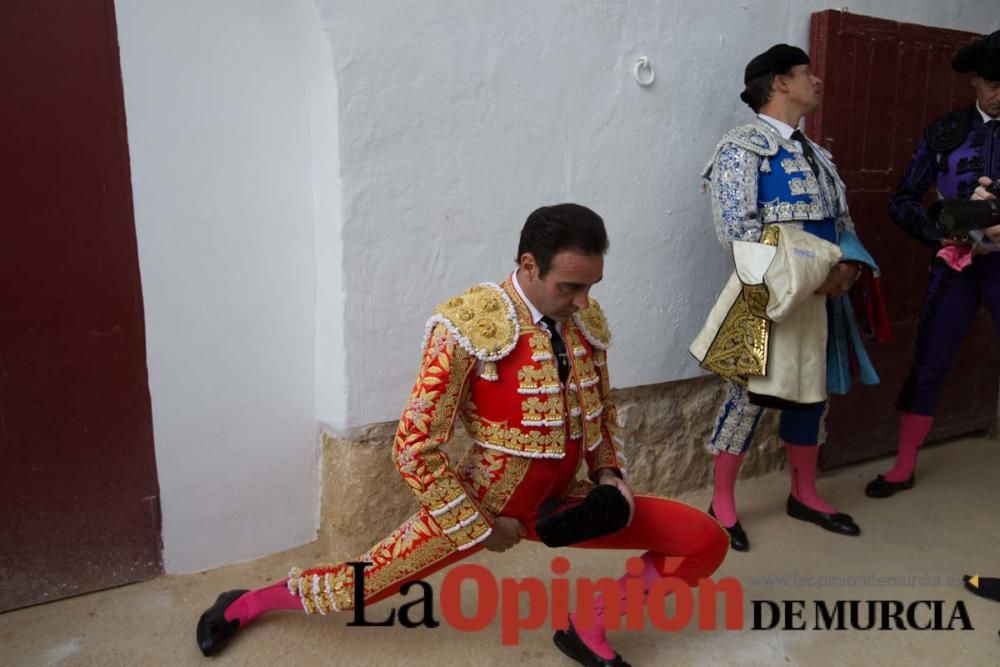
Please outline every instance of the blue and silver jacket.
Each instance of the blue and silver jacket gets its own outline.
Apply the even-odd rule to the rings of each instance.
[[[784,139],[774,127],[760,118],[726,133],[716,147],[712,158],[702,173],[710,192],[716,233],[721,243],[728,247],[733,240],[760,242],[765,224],[792,224],[841,247],[845,261],[857,261],[867,265],[878,276],[878,266],[858,238],[848,209],[844,184],[838,174],[830,152],[810,141],[819,169],[817,178],[794,139]],[[850,357],[854,356],[858,364],[858,380],[866,384],[877,384],[878,377],[864,349],[849,298],[829,299],[828,388],[831,393],[846,393],[850,384]]]

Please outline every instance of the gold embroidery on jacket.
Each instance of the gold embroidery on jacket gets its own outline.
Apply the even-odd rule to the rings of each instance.
[[[578,324],[584,335],[594,348],[605,349],[611,345],[611,332],[606,318],[598,302],[591,298],[587,308],[574,314],[573,319]]]
[[[467,453],[460,470],[467,485],[479,500],[481,508],[495,516],[501,512],[524,477],[531,462],[529,458],[481,447],[472,447]]]
[[[373,563],[365,571],[364,598],[370,599],[391,586],[414,576],[455,552],[456,548],[425,510],[420,510],[409,518],[399,527],[355,561]],[[307,613],[328,613],[336,610],[345,611],[355,608],[354,591],[354,570],[349,566],[343,563],[323,565],[303,571],[293,567],[287,585],[298,593]]]
[[[452,298],[435,309],[435,315],[441,316],[454,327],[458,334],[467,341],[476,355],[494,355],[501,354],[512,347],[517,333],[517,324],[498,286],[486,285],[476,285],[461,295]]]
[[[529,455],[534,454],[539,455],[562,456],[564,451],[564,431],[562,427],[551,427],[546,434],[538,430],[525,430],[502,423],[490,422],[483,419],[476,421],[470,421],[468,425],[469,433],[472,438],[488,446],[492,446],[515,452],[521,451]]]
[[[548,335],[540,330],[535,329],[530,335],[529,342],[529,346],[532,352],[532,358],[537,361],[552,358],[552,349],[551,340]]]
[[[522,402],[522,425],[529,426],[551,425],[555,426],[563,424],[564,405],[560,394],[554,394],[547,397],[532,396]]]
[[[539,366],[527,365],[518,370],[519,392],[526,394],[543,394],[558,393],[561,386],[556,365],[550,361]]]
[[[583,420],[578,416],[570,418],[570,439],[577,440],[583,437]]]

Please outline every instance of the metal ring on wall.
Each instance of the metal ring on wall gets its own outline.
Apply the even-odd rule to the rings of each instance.
[[[638,85],[642,87],[648,87],[655,81],[655,73],[648,58],[644,56],[637,59],[633,68],[633,75]],[[648,76],[643,73],[648,73]]]

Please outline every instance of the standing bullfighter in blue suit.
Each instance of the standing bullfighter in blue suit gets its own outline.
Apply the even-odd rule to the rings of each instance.
[[[708,181],[717,236],[727,250],[745,243],[781,246],[773,239],[799,237],[829,258],[813,275],[820,282],[796,286],[802,294],[796,298],[820,307],[809,331],[794,329],[791,346],[769,351],[768,327],[788,327],[783,323],[752,315],[753,308],[784,298],[788,290],[748,298],[741,315],[734,307],[715,332],[712,324],[717,305],[691,350],[704,366],[729,380],[708,448],[714,456],[714,493],[710,510],[730,534],[732,549],[749,550],[749,541],[738,520],[734,498],[735,479],[765,407],[781,409],[779,434],[788,459],[792,485],[786,508],[788,515],[843,535],[859,535],[860,529],[849,515],[838,512],[819,496],[814,480],[828,392],[846,393],[854,366],[862,383],[878,382],[857,332],[847,293],[863,270],[877,271],[877,266],[857,237],[846,203],[844,187],[829,154],[796,129],[802,118],[819,107],[821,80],[811,72],[808,55],[797,47],[779,44],[754,58],[746,67],[741,98],[758,116],[751,122],[730,131],[723,137],[703,175]],[[801,374],[805,362],[816,368],[808,401],[755,394],[754,377],[768,379]],[[743,282],[745,293],[761,287]],[[796,248],[799,257],[817,254]],[[749,368],[746,361],[756,359],[758,366]]]

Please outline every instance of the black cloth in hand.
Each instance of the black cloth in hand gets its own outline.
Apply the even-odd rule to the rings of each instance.
[[[607,484],[594,487],[582,501],[576,502],[557,499],[546,502],[542,505],[535,529],[538,536],[546,546],[553,547],[568,546],[614,533],[625,527],[628,522],[630,510],[628,502],[618,488],[612,485]]]

